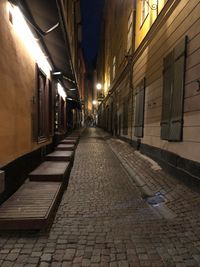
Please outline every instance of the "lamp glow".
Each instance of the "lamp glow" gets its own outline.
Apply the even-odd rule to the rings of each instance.
[[[96,102],[98,101],[94,100],[92,101],[93,105],[96,105],[98,103]]]
[[[26,47],[30,54],[34,59],[37,63],[39,67],[43,70],[48,77],[50,77],[50,72],[52,68],[37,41],[31,31],[22,13],[18,7],[10,4],[11,3],[8,3],[8,7],[13,19],[13,26],[16,32]]]
[[[51,74],[56,75],[61,75],[63,73],[61,72],[54,72]]]
[[[97,89],[100,90],[102,89],[102,86],[99,82],[96,86]]]
[[[63,99],[65,102],[67,95],[68,94],[66,94],[64,89],[59,82],[58,84],[57,82],[57,87],[58,93]]]

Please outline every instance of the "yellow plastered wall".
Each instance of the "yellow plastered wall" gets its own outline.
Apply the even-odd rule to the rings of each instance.
[[[32,141],[32,118],[31,116],[33,107],[32,100],[36,93],[36,85],[35,62],[27,49],[15,31],[13,26],[9,19],[9,15],[8,2],[4,0],[0,2],[0,16],[1,20],[0,35],[0,45],[1,49],[0,58],[0,134],[0,167],[5,165],[19,157],[36,149],[42,146]]]
[[[137,0],[136,5],[136,34],[135,45],[135,49],[137,49],[146,35],[150,29],[152,25],[163,8],[167,0],[149,0],[149,4],[151,6],[149,7],[147,3],[148,1],[146,3],[146,7],[148,11],[146,16],[142,21],[142,4],[143,6],[142,0]],[[157,9],[151,9],[150,7],[153,7],[157,4],[158,2],[158,6]]]

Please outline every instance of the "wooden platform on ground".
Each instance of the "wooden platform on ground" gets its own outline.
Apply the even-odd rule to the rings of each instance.
[[[77,139],[65,139],[61,141],[60,144],[66,144],[71,145],[69,144],[76,145],[77,145],[78,141]]]
[[[74,151],[56,151],[51,153],[47,155],[46,154],[45,160],[50,161],[69,161],[73,162],[74,158]]]
[[[33,171],[29,174],[29,177],[30,181],[57,181],[55,182],[62,181],[68,178],[70,174],[72,164],[68,161],[67,162],[65,161],[45,161],[40,165]]]
[[[66,136],[64,140],[76,140],[78,142],[80,138],[77,136],[67,136],[67,138]]]
[[[76,148],[75,144],[60,144],[54,149],[57,151],[74,151]]]
[[[29,182],[24,184],[6,201],[0,206],[0,229],[39,229],[43,228],[48,225],[51,218],[54,213],[59,201],[61,194],[61,186],[62,186],[60,182]]]

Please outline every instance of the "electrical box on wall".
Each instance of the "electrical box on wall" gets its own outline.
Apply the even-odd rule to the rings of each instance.
[[[0,193],[4,192],[5,188],[5,172],[0,170]]]

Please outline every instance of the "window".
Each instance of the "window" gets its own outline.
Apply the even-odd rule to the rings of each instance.
[[[136,88],[135,101],[135,125],[134,123],[135,130],[134,135],[137,137],[143,137],[144,119],[144,113],[145,95],[145,79],[143,79]]]
[[[142,7],[141,11],[142,9],[141,20],[141,24],[142,26],[147,17],[149,13],[149,7],[147,2],[145,1],[147,0],[142,0]]]
[[[162,109],[161,126],[161,139],[171,141],[182,141],[183,117],[183,110],[184,92],[185,70],[186,52],[187,36],[164,58],[163,83]]]
[[[113,59],[113,80],[114,80],[116,73],[116,56],[114,56]]]
[[[37,68],[38,82],[37,81],[38,95],[38,141],[41,141],[46,138],[46,101],[46,75],[40,70],[42,69]]]
[[[127,51],[128,53],[131,49],[132,45],[132,39],[133,23],[133,12],[132,10],[128,20],[128,33],[127,38],[128,36],[127,41]]]

